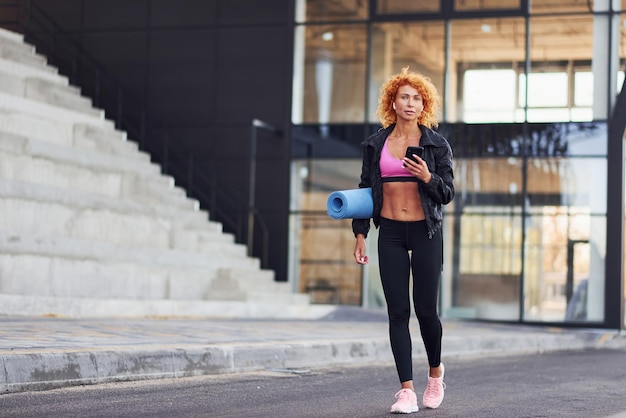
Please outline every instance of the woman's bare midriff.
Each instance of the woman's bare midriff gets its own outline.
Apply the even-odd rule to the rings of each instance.
[[[387,183],[383,183],[383,205],[381,211],[381,216],[388,219],[403,221],[415,221],[424,220],[425,216],[420,197],[417,189],[418,185],[416,182],[391,182]]]

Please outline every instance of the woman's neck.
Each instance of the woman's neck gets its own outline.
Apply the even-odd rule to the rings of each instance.
[[[413,138],[417,138],[421,137],[421,131],[419,125],[414,122],[406,122],[398,120],[392,132],[391,136],[406,140]]]

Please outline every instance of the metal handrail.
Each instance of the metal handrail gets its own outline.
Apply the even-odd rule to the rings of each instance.
[[[196,166],[193,154],[179,141],[174,141],[170,132],[163,128],[150,125],[146,107],[143,103],[128,92],[121,82],[105,69],[103,65],[69,34],[46,12],[30,0],[0,4],[0,9],[15,9],[14,18],[0,19],[1,25],[9,27],[15,26],[16,30],[24,35],[25,40],[32,45],[74,85],[79,86],[86,96],[91,97],[94,107],[102,108],[107,115],[113,115],[116,128],[127,133],[129,139],[138,143],[140,149],[150,154],[152,160],[160,164],[163,173],[172,176],[177,184],[186,190],[187,195],[199,201],[200,207],[208,210],[211,219],[220,222],[233,232],[236,242],[251,244],[246,241],[247,233],[246,228],[254,227],[245,221],[245,214],[249,211],[247,199],[230,187],[227,191],[220,184],[216,173],[207,174]],[[262,216],[257,209],[253,208],[254,218],[258,221],[262,235],[262,267],[267,267],[267,254],[269,246],[268,231]]]

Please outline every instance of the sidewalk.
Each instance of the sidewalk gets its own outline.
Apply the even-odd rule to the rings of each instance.
[[[338,307],[329,315],[316,320],[186,319],[72,319],[17,317],[0,317],[0,393],[57,388],[71,385],[239,372],[268,369],[296,372],[313,368],[345,364],[390,363],[392,359],[388,341],[386,314],[381,311],[366,311],[359,308]],[[463,356],[504,355],[597,347],[626,347],[626,337],[610,330],[573,330],[448,320],[444,324],[443,357]],[[416,319],[411,321],[415,358],[425,358]]]

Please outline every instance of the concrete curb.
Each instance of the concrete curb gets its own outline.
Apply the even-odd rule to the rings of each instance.
[[[381,337],[365,339],[361,336],[323,339],[283,341],[244,342],[200,345],[196,344],[160,345],[135,349],[126,347],[76,350],[61,349],[33,352],[22,350],[0,354],[0,392],[15,392],[35,390],[45,390],[70,386],[114,382],[210,375],[273,369],[290,370],[361,364],[390,363],[392,359],[388,339]],[[499,356],[565,350],[575,350],[607,346],[616,333],[592,331],[578,331],[548,332],[535,329],[517,331],[509,329],[501,332],[476,333],[473,337],[452,334],[444,337],[443,348],[445,357]],[[424,355],[423,347],[415,340],[414,355],[421,360]]]
[[[34,390],[45,390],[76,385],[96,384],[109,382],[184,377],[233,373],[271,369],[315,368],[333,365],[389,361],[390,357],[388,342],[374,339],[369,341],[347,341],[339,342],[323,341],[315,343],[301,342],[272,344],[264,343],[228,345],[176,347],[150,350],[116,350],[39,353],[26,353],[10,355],[0,355],[0,362],[3,371],[0,375],[0,392],[16,392]]]

